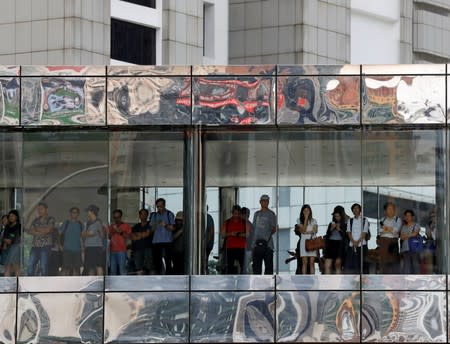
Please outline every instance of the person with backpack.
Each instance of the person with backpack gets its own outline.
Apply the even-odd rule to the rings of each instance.
[[[103,275],[106,270],[106,249],[105,245],[106,233],[106,229],[98,216],[99,214],[99,208],[95,205],[91,205],[86,208],[87,218],[86,226],[81,234],[84,241],[85,250],[84,251],[84,260],[83,275]]]
[[[69,219],[62,224],[60,228],[60,242],[63,248],[62,261],[63,274],[66,276],[76,276],[80,275],[80,269],[82,265],[82,258],[81,254],[82,250],[82,234],[84,227],[82,223],[79,219],[80,209],[76,207],[72,207],[69,211]]]
[[[347,232],[349,240],[349,245],[347,249],[346,268],[345,270],[349,273],[361,273],[361,261],[367,254],[367,241],[366,239],[369,232],[369,223],[367,218],[361,216],[361,205],[355,202],[351,207],[354,217],[350,218],[347,223]],[[363,264],[363,273],[368,273],[366,264]]]
[[[379,223],[379,234],[380,238],[379,242],[380,252],[380,274],[397,274],[399,271],[399,264],[400,260],[399,251],[399,235],[402,225],[402,221],[396,214],[396,208],[395,204],[391,202],[384,203],[384,216]]]

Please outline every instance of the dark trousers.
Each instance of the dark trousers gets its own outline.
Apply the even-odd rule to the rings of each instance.
[[[239,272],[235,265],[235,261],[238,261],[240,269],[241,274],[244,270],[245,250],[243,247],[242,249],[238,248],[228,248],[230,249],[226,249],[226,253],[227,257],[226,258],[227,263],[226,270],[226,274],[238,274]]]
[[[264,274],[268,275],[269,274],[273,274],[273,250],[268,247],[264,247],[256,246],[253,250],[253,273],[256,274],[262,274],[262,264],[264,261],[264,268],[265,266]]]
[[[356,251],[353,247],[349,247],[348,250],[346,260],[345,273],[354,274],[358,274],[362,273],[367,274],[369,273],[368,265],[365,258],[366,258],[368,250],[367,245],[363,245],[361,250],[361,247],[356,248]],[[363,265],[361,272],[361,261]],[[361,252],[363,256],[361,260]]]
[[[184,252],[178,251],[173,251],[172,254],[173,271],[171,272],[176,275],[183,275],[184,273],[184,263],[185,261]]]
[[[172,255],[172,243],[154,243],[152,247],[153,258],[153,262],[155,270],[157,274],[171,274],[172,272],[171,260],[172,260],[171,253]],[[164,259],[164,265],[162,264]]]

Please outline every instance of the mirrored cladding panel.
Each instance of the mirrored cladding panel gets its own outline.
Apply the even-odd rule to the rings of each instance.
[[[0,343],[27,343],[264,342],[448,342],[448,230],[449,135],[446,120],[448,110],[447,66],[269,66],[44,66],[0,67]]]

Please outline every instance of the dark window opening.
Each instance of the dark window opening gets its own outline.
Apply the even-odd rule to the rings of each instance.
[[[139,5],[156,9],[156,0],[121,0],[123,1]]]
[[[156,29],[111,18],[111,58],[122,61],[136,64],[147,65],[152,65],[156,64]]]

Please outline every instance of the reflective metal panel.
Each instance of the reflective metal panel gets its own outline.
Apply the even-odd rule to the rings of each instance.
[[[121,78],[108,78],[108,124],[115,125],[138,125],[143,124],[147,125],[164,124],[170,125],[191,123],[191,85],[189,77],[135,77],[131,78],[121,77]]]
[[[360,76],[327,76],[307,77],[291,76],[289,77],[278,77],[277,88],[277,124],[359,124],[360,96]]]
[[[103,305],[103,298],[102,294],[92,293],[76,293],[72,294],[68,293],[59,294],[53,293],[44,293],[40,294],[19,294],[17,313],[17,339],[18,343],[66,343],[70,342],[83,343],[102,343]]]
[[[21,73],[22,76],[45,76],[50,75],[57,76],[55,75],[65,76],[69,76],[73,75],[78,76],[86,75],[95,76],[101,76],[105,75],[105,66],[46,66],[31,65],[27,66],[22,66]]]
[[[274,75],[276,71],[276,65],[197,65],[193,67],[192,74],[195,75],[250,75],[254,76],[259,75]]]
[[[0,77],[0,125],[19,125],[19,116],[20,94],[20,82],[19,78]]]
[[[274,289],[274,276],[236,275],[208,275],[204,276],[198,275],[193,275],[191,278],[191,289],[197,291],[233,290],[234,291],[245,290],[262,291]]]
[[[385,292],[363,292],[362,305],[362,339],[366,342],[380,341],[387,342],[446,342],[446,311],[445,292],[427,292],[413,291],[409,292],[387,291]]]
[[[158,276],[155,275],[151,276],[105,276],[105,290],[110,291],[187,291],[189,287],[189,283],[188,276],[176,275],[178,276]]]
[[[278,65],[278,75],[341,75],[360,75],[360,65]]]
[[[103,277],[99,276],[49,276],[47,277],[19,277],[19,292],[90,292],[103,291]]]
[[[314,275],[316,276],[308,275],[279,275],[275,277],[277,281],[276,289],[279,290],[354,290],[360,288],[360,275]]]
[[[173,65],[160,65],[146,66],[133,65],[129,66],[108,66],[107,69],[108,70],[107,74],[110,76],[134,76],[138,75],[142,76],[153,75],[159,76],[179,75],[177,76],[184,75],[189,76],[191,72],[191,66]]]
[[[16,313],[16,294],[0,294],[0,343],[9,344],[15,343],[15,335]]]
[[[93,77],[89,78],[71,77],[64,78],[60,77],[45,77],[41,78],[22,78],[22,125],[105,125],[105,79]]]
[[[18,66],[6,66],[0,65],[0,76],[19,76],[20,72],[20,67]]]
[[[445,76],[363,76],[363,124],[398,123],[445,123]]]
[[[107,293],[105,296],[105,318],[104,343],[182,343],[188,341],[189,325],[189,300],[188,293],[178,292],[159,292],[155,293]]]
[[[274,316],[275,304],[274,294],[269,292],[198,292],[191,295],[191,307],[190,311],[191,317],[191,342],[208,342],[212,343],[225,342],[273,342],[275,333],[274,328]]]
[[[0,277],[0,293],[13,293],[17,291],[17,278],[15,277]]]
[[[362,74],[372,74],[376,75],[397,74],[395,75],[402,74],[445,74],[445,64],[393,64],[391,65],[362,65]]]
[[[250,76],[246,77],[197,77],[193,79],[193,97],[194,101],[193,116],[193,124],[236,125],[263,124],[274,124],[274,118],[275,118],[273,89],[275,80],[273,77],[261,77]]]
[[[360,297],[359,292],[343,291],[326,291],[322,292],[277,292],[277,342],[359,342],[360,338],[359,330],[360,308]]]
[[[446,290],[446,275],[364,275],[362,278],[362,289],[365,290],[438,290]]]

